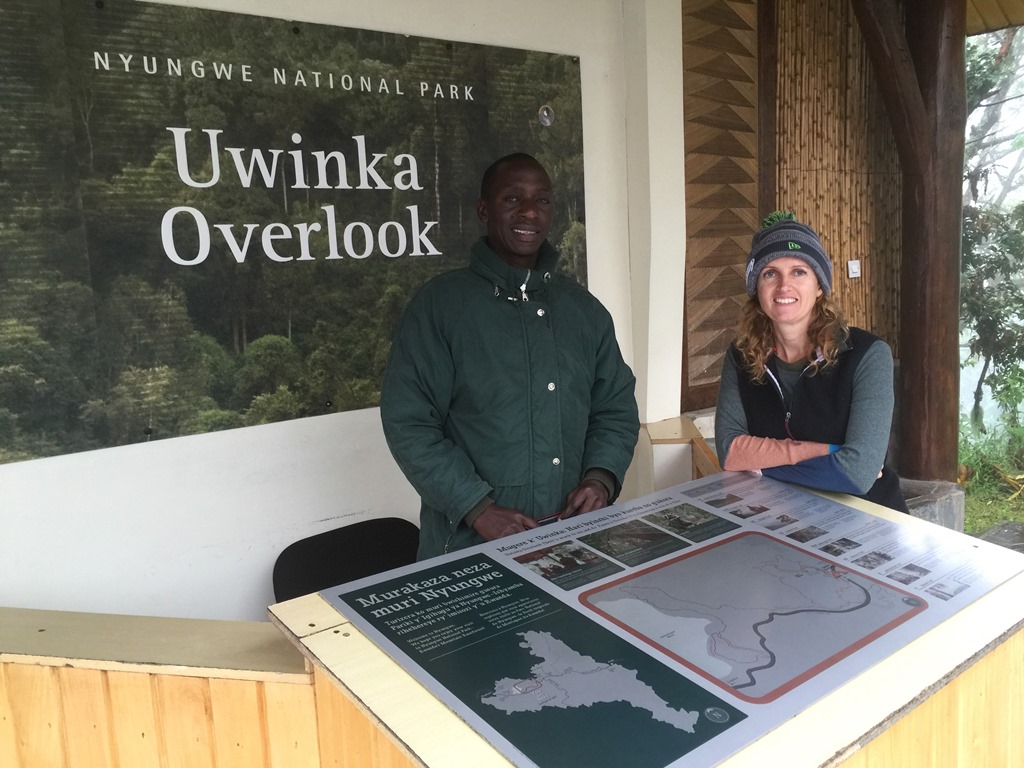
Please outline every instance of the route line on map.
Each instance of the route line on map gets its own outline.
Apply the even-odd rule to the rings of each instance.
[[[837,614],[848,613],[859,610],[870,604],[871,600],[870,592],[863,586],[843,575],[843,580],[860,589],[864,594],[864,601],[858,605],[843,609],[801,609],[785,612],[770,612],[768,618],[754,624],[752,628],[760,639],[760,646],[769,656],[769,661],[762,665],[746,669],[747,682],[731,686],[737,690],[753,686],[757,682],[754,678],[755,673],[775,666],[776,654],[768,648],[766,638],[760,633],[760,627],[773,621],[777,617],[789,616],[806,613],[814,613]]]

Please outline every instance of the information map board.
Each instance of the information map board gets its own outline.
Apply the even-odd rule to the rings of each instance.
[[[517,766],[671,768],[717,764],[1024,569],[1024,555],[919,520],[892,521],[789,485],[747,473],[722,473],[582,516],[323,591],[323,597]]]

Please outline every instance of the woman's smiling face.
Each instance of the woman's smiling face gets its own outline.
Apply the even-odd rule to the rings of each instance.
[[[801,259],[790,257],[781,257],[773,260],[761,270],[757,282],[757,296],[761,308],[776,327],[784,325],[794,329],[807,330],[817,298],[823,294],[815,274],[809,265]]]

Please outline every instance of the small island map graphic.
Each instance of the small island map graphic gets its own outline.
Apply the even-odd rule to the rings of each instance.
[[[700,716],[699,712],[673,708],[648,685],[639,679],[637,672],[615,663],[603,663],[577,652],[545,631],[526,631],[518,634],[522,639],[520,646],[541,660],[531,669],[531,676],[525,679],[507,678],[497,681],[493,692],[480,700],[484,703],[510,714],[516,712],[537,712],[550,707],[565,709],[591,706],[601,703],[623,703],[648,713],[652,718],[691,734]]]
[[[581,603],[742,699],[757,703],[770,702],[924,610],[927,604],[918,597],[765,534],[743,533],[720,543],[674,559],[580,594]]]

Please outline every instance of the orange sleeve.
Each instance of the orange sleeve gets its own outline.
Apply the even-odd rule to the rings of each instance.
[[[739,435],[732,439],[723,469],[730,471],[752,470],[794,464],[829,453],[829,445],[825,443],[756,437],[748,435]]]

